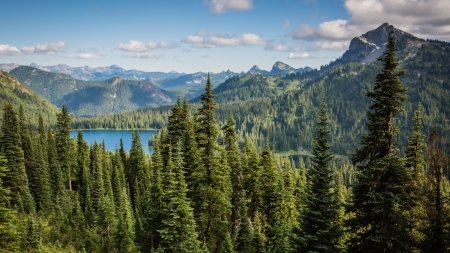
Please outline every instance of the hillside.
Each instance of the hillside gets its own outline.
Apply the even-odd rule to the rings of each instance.
[[[375,82],[375,77],[382,68],[378,61],[363,64],[359,61],[343,64],[339,63],[343,58],[318,71],[299,73],[282,77],[273,77],[261,75],[248,75],[230,78],[214,90],[219,108],[217,116],[221,126],[231,113],[235,118],[240,142],[247,135],[256,142],[263,143],[266,137],[277,151],[300,150],[307,151],[311,149],[313,131],[320,103],[320,93],[326,91],[330,122],[332,127],[331,138],[333,145],[333,152],[348,155],[358,146],[360,135],[365,132],[366,111],[369,106],[369,101],[365,96],[366,92],[372,89]],[[408,89],[409,99],[404,103],[405,115],[400,115],[398,124],[401,132],[399,142],[404,144],[410,134],[412,116],[419,102],[424,106],[424,134],[428,135],[433,127],[437,127],[446,144],[450,144],[450,68],[446,61],[450,56],[450,43],[417,39],[411,35],[399,39],[397,56],[402,68],[407,69],[407,75],[400,79]],[[125,122],[132,118],[141,124],[149,120],[153,126],[163,126],[167,124],[158,114],[167,114],[168,107],[155,110],[147,110],[115,116],[118,121]],[[112,116],[103,116],[90,121],[78,121],[79,127],[95,127],[99,123],[104,127],[116,128],[114,123],[110,124]],[[389,31],[384,23],[378,31],[381,38]]]
[[[43,98],[42,97],[23,85],[19,80],[4,71],[0,71],[0,98],[2,110],[0,114],[0,121],[3,116],[3,107],[5,103],[11,103],[14,109],[17,111],[22,104],[26,118],[33,124],[37,126],[40,113],[46,123],[52,125],[56,123],[56,115],[59,111],[59,109],[48,101]]]
[[[165,104],[169,104],[173,103],[175,94],[157,87],[150,82],[143,81],[127,80],[120,77],[114,77],[107,80],[95,82],[79,80],[64,74],[60,74],[43,71],[35,68],[24,66],[13,69],[10,73],[25,84],[29,88],[44,97],[60,108],[65,103],[70,113],[77,116],[92,116],[111,113],[116,113],[143,108],[150,108]]]

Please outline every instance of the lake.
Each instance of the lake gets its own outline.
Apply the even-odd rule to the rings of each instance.
[[[83,139],[91,145],[93,144],[95,139],[99,144],[104,141],[107,150],[115,151],[117,146],[118,148],[120,144],[120,140],[122,137],[124,148],[127,152],[131,149],[132,137],[132,130],[82,130],[83,135]],[[148,147],[148,141],[154,134],[154,130],[139,130],[139,133],[143,147],[144,151],[150,154],[153,152],[152,148]],[[71,138],[77,138],[78,130],[76,130],[71,132]]]

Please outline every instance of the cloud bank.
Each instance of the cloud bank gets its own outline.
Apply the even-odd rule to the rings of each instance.
[[[195,35],[190,35],[185,38],[183,42],[191,45],[198,48],[213,48],[231,46],[259,46],[266,45],[267,41],[263,39],[259,36],[255,34],[248,33],[237,36],[230,35],[226,34],[209,34],[204,31],[200,31]]]
[[[24,46],[19,49],[18,47],[9,45],[10,44],[0,44],[0,55],[12,56],[13,55],[36,54],[55,54],[59,52],[63,52],[67,51],[66,43],[62,41],[58,41],[60,42],[53,42],[32,46]]]
[[[156,43],[158,42],[148,42],[146,43],[134,40],[130,40],[128,44],[119,43],[118,47],[116,48],[123,51],[132,52],[145,52],[151,50],[155,50],[168,48],[168,45],[164,42]]]
[[[387,22],[393,25],[397,28],[408,32],[422,38],[434,38],[446,40],[450,40],[450,1],[446,0],[345,0],[344,7],[351,16],[349,20],[338,19],[321,23],[316,26],[302,25],[287,35],[295,39],[315,41],[319,40],[338,41],[343,41],[351,39],[377,27],[383,23]]]

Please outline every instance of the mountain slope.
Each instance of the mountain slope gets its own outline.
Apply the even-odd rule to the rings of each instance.
[[[20,105],[22,104],[26,118],[34,125],[38,125],[39,113],[43,118],[44,122],[47,124],[56,124],[56,115],[59,111],[59,109],[48,101],[43,98],[42,97],[26,87],[17,79],[4,71],[0,71],[0,99],[1,103],[0,122],[3,116],[3,107],[5,103],[11,103],[14,109],[18,111]]]
[[[82,116],[93,116],[101,114],[116,113],[143,108],[155,107],[160,105],[173,103],[175,95],[172,93],[159,88],[149,82],[141,81],[126,80],[120,77],[114,77],[107,80],[96,82],[78,80],[64,74],[59,74],[43,71],[35,68],[24,66],[20,66],[9,73],[16,77],[28,87],[44,97],[60,108],[64,103],[73,115]]]
[[[386,48],[385,45],[388,41],[389,32],[393,29],[397,42],[397,47],[399,50],[397,54],[401,60],[409,55],[413,55],[417,53],[417,51],[426,41],[394,27],[388,23],[383,23],[381,26],[362,35],[354,38],[351,40],[349,48],[338,61],[334,63],[345,64],[352,62],[357,63],[369,63],[373,62],[382,55]]]
[[[339,64],[340,60],[321,70],[280,77],[271,77],[256,75],[247,75],[233,78],[226,81],[214,90],[219,108],[216,113],[219,125],[224,123],[231,113],[235,117],[240,142],[246,136],[262,145],[267,137],[272,145],[277,151],[297,150],[310,151],[322,92],[326,90],[327,106],[331,130],[330,138],[333,145],[333,152],[346,155],[351,154],[358,146],[361,134],[365,133],[366,112],[369,108],[370,102],[364,94],[373,89],[376,75],[383,69],[379,61],[362,64],[363,56],[357,63]],[[403,149],[412,127],[412,116],[419,102],[424,106],[423,134],[428,135],[436,126],[445,145],[450,145],[450,66],[447,61],[450,57],[450,43],[417,39],[407,34],[398,41],[397,60],[401,61],[401,68],[407,69],[407,73],[401,80],[408,90],[409,99],[404,103],[405,114],[399,116],[397,123],[400,128],[399,147]],[[119,121],[127,122],[127,118],[135,119],[141,123],[148,121],[155,126],[166,124],[157,115],[168,113],[169,107],[152,110],[147,110],[115,116]],[[94,119],[92,126],[111,121],[112,115]],[[288,83],[287,88],[274,92],[274,83]],[[378,34],[382,39],[390,29],[380,29]],[[362,47],[360,52],[355,50],[354,54],[364,54],[366,48]],[[88,126],[89,122],[80,122],[80,127]],[[113,122],[109,127],[115,127]]]

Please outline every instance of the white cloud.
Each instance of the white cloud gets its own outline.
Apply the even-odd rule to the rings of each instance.
[[[191,50],[187,48],[182,49],[183,52],[191,52]]]
[[[213,13],[218,14],[226,12],[230,10],[247,10],[252,9],[254,8],[252,4],[253,0],[204,0],[204,4],[209,5],[210,7],[210,11]]]
[[[19,49],[17,47],[11,46],[8,44],[0,44],[0,55],[17,55],[21,53]]]
[[[281,51],[283,52],[292,51],[292,48],[281,43],[277,43],[279,44],[272,44],[268,45],[264,48],[265,50],[276,51]]]
[[[138,41],[134,40],[130,40],[128,44],[119,43],[117,49],[124,51],[133,52],[143,52],[151,50],[163,49],[168,47],[168,45],[164,42],[156,43],[158,42],[149,42],[145,43]]]
[[[47,43],[40,45],[36,45],[34,49],[34,52],[37,53],[42,53],[53,54],[59,52],[64,52],[68,49],[66,47],[66,43],[62,41],[58,41],[60,42],[53,42]]]
[[[200,36],[194,35],[189,35],[184,41],[185,43],[192,44],[199,44],[204,42],[204,38]]]
[[[347,40],[361,34],[361,30],[357,27],[348,25],[348,21],[339,19],[337,20],[324,22],[315,27],[308,25],[301,25],[295,30],[288,34],[295,39],[304,40],[323,40],[321,39],[330,40]]]
[[[284,28],[290,28],[291,26],[290,21],[287,19],[286,18],[282,26]]]
[[[332,51],[347,50],[349,47],[350,42],[348,41],[328,41],[324,42],[317,42],[309,44],[308,49],[308,50],[313,51],[328,50]]]
[[[298,54],[290,53],[288,57],[290,59],[316,59],[320,58],[318,59],[326,58],[326,56],[311,56],[310,54],[306,53]]]
[[[131,58],[148,59],[159,59],[163,56],[162,55],[151,52],[147,52],[145,53],[141,53],[133,54],[123,55],[122,58]]]
[[[9,44],[0,44],[0,55],[9,55],[30,54],[55,54],[59,52],[64,52],[67,50],[66,43],[61,41],[57,42],[52,42],[34,46],[23,46],[19,51],[18,47],[14,46],[10,46]]]
[[[212,34],[208,35],[205,31],[204,35],[190,35],[185,38],[183,42],[199,48],[212,48],[230,46],[236,46],[240,45],[245,46],[251,46],[266,45],[267,41],[263,39],[259,36],[255,34],[247,33],[240,36],[235,36],[224,34]]]
[[[344,7],[351,16],[349,20],[344,20],[340,19],[324,22],[317,26],[301,25],[289,34],[287,34],[295,39],[308,40],[325,40],[342,41],[349,40],[379,26],[383,23],[388,22],[397,28],[408,32],[422,38],[435,38],[439,39],[450,40],[450,1],[446,0],[366,0],[345,0]]]
[[[67,58],[78,59],[100,59],[105,57],[107,55],[103,54],[99,54],[99,55],[88,53],[79,53],[75,55],[68,55]]]

